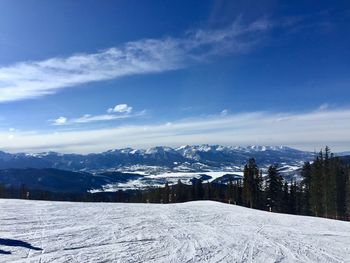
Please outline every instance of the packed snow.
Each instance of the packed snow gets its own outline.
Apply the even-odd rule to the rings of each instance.
[[[333,262],[350,262],[350,223],[340,221],[309,217],[286,215],[254,210],[237,206],[208,201],[201,201],[178,204],[138,204],[49,202],[0,199],[0,262],[167,262]]]

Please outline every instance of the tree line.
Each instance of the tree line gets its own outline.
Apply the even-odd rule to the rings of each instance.
[[[195,180],[191,186],[185,185],[180,181],[175,185],[170,188],[167,185],[163,188],[154,189],[148,192],[148,201],[157,203],[180,202],[195,200],[214,200],[267,211],[292,214],[324,217],[333,219],[350,220],[350,166],[342,162],[341,158],[334,156],[330,151],[329,146],[320,151],[312,162],[305,162],[300,172],[301,180],[297,180],[286,181],[280,174],[277,165],[272,165],[268,168],[266,177],[263,179],[263,172],[256,163],[254,158],[250,159],[244,167],[243,177],[241,180],[231,181],[226,185],[214,183],[204,183],[200,180]]]
[[[0,198],[13,198],[62,201],[100,202],[165,203],[174,203],[199,200],[213,200],[267,211],[292,214],[315,216],[346,220],[350,220],[350,166],[343,163],[341,159],[333,155],[327,146],[325,150],[321,150],[312,162],[305,162],[300,173],[302,180],[286,181],[280,174],[277,165],[271,165],[267,170],[267,175],[263,178],[263,172],[256,163],[254,158],[248,160],[244,168],[242,179],[231,181],[227,184],[207,182],[194,178],[189,186],[178,179],[178,183],[170,186],[167,182],[164,186],[143,190],[133,190],[112,192],[88,193],[55,193],[46,191],[30,190],[23,185],[18,189],[5,187],[0,184]]]

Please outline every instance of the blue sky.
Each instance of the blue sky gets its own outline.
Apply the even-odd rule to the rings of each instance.
[[[24,151],[96,152],[128,146],[139,148],[161,145],[175,146],[202,143],[232,145],[286,145],[312,151],[328,144],[336,151],[349,150],[350,144],[350,8],[348,1],[273,1],[153,1],[34,1],[0,0],[0,142],[3,150],[15,152]]]

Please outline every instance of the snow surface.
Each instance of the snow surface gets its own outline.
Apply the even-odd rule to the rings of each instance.
[[[12,200],[0,199],[0,262],[166,262],[332,262],[350,262],[350,223],[326,219],[278,214],[254,210],[237,206],[208,201],[192,202],[180,204],[132,204],[55,202]]]

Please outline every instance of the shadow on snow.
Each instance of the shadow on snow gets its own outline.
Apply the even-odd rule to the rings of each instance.
[[[0,238],[0,246],[6,246],[17,247],[21,247],[38,251],[42,250],[41,248],[33,246],[29,243],[24,241],[12,239],[6,239]],[[0,248],[0,254],[11,254],[11,252],[9,251],[1,250]]]

